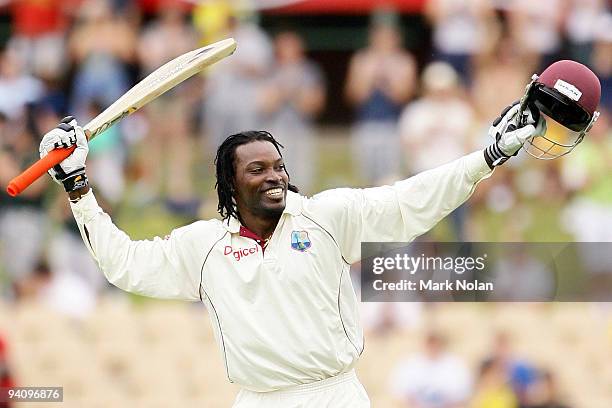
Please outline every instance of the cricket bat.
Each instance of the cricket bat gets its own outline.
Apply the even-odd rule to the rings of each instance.
[[[145,105],[180,83],[201,71],[206,67],[232,54],[236,48],[236,42],[232,37],[184,54],[168,62],[150,74],[128,91],[101,113],[83,127],[84,133],[89,141],[102,133],[114,124],[133,113]],[[36,162],[18,176],[11,180],[7,188],[7,193],[11,196],[16,196],[46,172],[69,156],[77,146],[72,146],[67,149],[55,149],[46,156]]]

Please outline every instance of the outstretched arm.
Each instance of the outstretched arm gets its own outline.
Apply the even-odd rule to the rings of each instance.
[[[339,245],[345,260],[351,264],[360,260],[360,242],[409,242],[428,231],[443,218],[469,198],[478,182],[489,176],[492,171],[487,164],[481,151],[477,151],[445,165],[424,172],[389,186],[361,189],[340,189],[328,190],[313,197],[306,205],[306,211],[329,231]]]
[[[527,124],[519,128],[516,124],[516,109],[512,108],[504,111],[501,117],[496,119],[490,131],[496,140],[492,147],[472,153],[452,162],[387,186],[364,189],[342,189],[330,190],[317,195],[307,203],[305,209],[313,219],[317,219],[336,239],[347,262],[352,263],[360,259],[360,242],[409,242],[428,231],[442,219],[468,199],[479,182],[490,175],[494,167],[501,164],[518,151],[526,140],[544,132],[546,127],[543,119],[534,120],[533,115],[527,120]]]

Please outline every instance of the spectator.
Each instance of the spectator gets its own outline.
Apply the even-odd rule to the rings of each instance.
[[[130,26],[119,17],[114,16],[107,0],[87,0],[79,10],[79,16],[74,29],[70,35],[68,45],[71,57],[77,68],[74,79],[72,93],[70,111],[78,118],[86,117],[88,108],[92,102],[99,102],[105,107],[111,104],[127,90],[131,83],[127,68],[127,64],[134,62],[135,48],[135,34]]]
[[[569,44],[569,48],[570,58],[588,65],[591,55],[593,43],[597,35],[598,25],[598,21],[601,15],[605,13],[606,6],[604,0],[568,0],[568,10],[564,28]]]
[[[471,151],[474,145],[470,135],[474,133],[475,117],[473,109],[465,99],[457,74],[450,65],[442,62],[429,64],[425,69],[422,76],[423,95],[408,105],[403,112],[399,124],[400,132],[405,152],[405,160],[410,174],[415,174],[438,166],[451,161]],[[464,240],[464,226],[467,206],[464,204],[452,213],[452,218],[456,240]]]
[[[41,81],[34,77],[24,72],[23,63],[20,56],[13,50],[6,50],[0,56],[0,112],[8,119],[12,121],[24,120],[25,112],[25,108],[27,104],[32,104],[44,96],[44,87]]]
[[[300,186],[306,193],[311,190],[315,168],[317,168],[314,141],[313,118],[322,110],[325,100],[325,88],[321,71],[316,65],[306,59],[303,41],[296,32],[286,31],[278,34],[275,39],[276,55],[276,63],[264,90],[262,100],[263,110],[268,118],[270,131],[285,147],[285,159],[289,166],[288,170],[293,182]]]
[[[531,254],[521,245],[515,246],[510,243],[504,246],[505,252],[493,265],[491,276],[495,289],[491,296],[494,301],[550,301],[555,299],[557,287],[555,272],[546,264]]]
[[[70,10],[81,0],[15,0],[11,2],[12,22],[12,30],[13,34],[9,42],[8,47],[16,52],[24,62],[24,68],[27,73],[46,78],[56,78],[64,74],[67,67],[65,63],[66,46],[64,37],[68,26]]]
[[[427,335],[424,352],[407,359],[398,364],[391,379],[391,392],[398,402],[407,407],[416,408],[454,408],[467,403],[471,392],[471,380],[469,372],[463,361],[454,355],[447,351],[445,341],[440,334],[432,332]]]
[[[529,401],[523,408],[568,408],[570,407],[561,401],[558,390],[556,381],[553,373],[549,371],[546,371],[538,377],[536,382],[531,386],[529,394]]]
[[[416,66],[414,57],[402,48],[399,29],[389,15],[375,14],[369,37],[369,45],[351,58],[346,87],[346,94],[350,102],[356,107],[357,115],[356,121],[352,134],[353,156],[357,159],[362,177],[370,184],[378,183],[392,175],[399,173],[401,160],[400,140],[397,127],[397,123],[402,107],[413,94],[416,81]]]
[[[48,270],[48,275],[43,279],[42,284],[38,289],[34,300],[47,307],[69,317],[83,320],[90,316],[94,310],[96,303],[96,294],[92,287],[87,283],[83,277],[68,270],[59,269],[54,271]]]
[[[607,289],[612,285],[612,251],[602,250],[601,242],[612,242],[612,180],[609,176],[612,172],[612,165],[610,159],[612,155],[612,131],[609,112],[604,107],[598,120],[584,141],[562,162],[561,173],[564,187],[573,193],[561,213],[561,223],[566,231],[572,235],[574,241],[586,243],[578,246],[580,257],[590,283],[590,293],[596,298],[600,295],[604,300],[608,293]]]
[[[191,171],[193,163],[193,146],[191,122],[195,108],[193,95],[194,81],[174,88],[145,107],[149,130],[144,141],[139,146],[140,165],[143,170],[141,182],[145,194],[157,198],[163,189],[160,184],[165,180],[166,199],[169,210],[195,215],[199,204],[195,197]],[[196,33],[189,25],[186,19],[185,11],[177,0],[164,0],[157,16],[143,31],[138,43],[138,54],[144,77],[168,61],[197,47]]]
[[[490,1],[484,0],[431,0],[426,3],[425,12],[433,27],[433,42],[436,58],[450,64],[459,73],[465,84],[469,84],[471,76],[471,58],[482,51],[486,46],[494,16]]]
[[[472,408],[518,408],[518,402],[511,387],[509,385],[509,380],[506,372],[503,366],[497,360],[485,360],[480,367],[476,388],[470,406]]]
[[[537,376],[537,370],[531,363],[516,356],[512,350],[510,334],[504,332],[498,332],[494,338],[494,344],[492,353],[483,361],[494,361],[504,368],[507,378],[509,378],[510,384],[518,400],[521,405],[527,402],[528,398],[528,389],[535,383]]]
[[[573,197],[565,211],[564,218],[564,224],[567,230],[572,233],[576,241],[585,242],[607,242],[612,241],[612,201],[612,180],[609,176],[612,169],[610,158],[612,154],[612,130],[610,126],[610,114],[603,109],[598,120],[589,134],[584,140],[562,163],[562,180],[564,187],[573,192]]]
[[[470,94],[479,119],[482,123],[483,131],[478,134],[486,134],[486,129],[490,124],[487,119],[505,106],[513,102],[512,98],[516,99],[523,93],[531,75],[537,71],[524,59],[519,46],[510,37],[501,37],[491,50],[478,58],[474,67],[474,73],[473,82],[470,88]]]
[[[375,336],[382,336],[397,335],[397,333],[408,333],[420,328],[425,318],[423,315],[423,303],[419,302],[407,302],[403,299],[396,301],[377,302],[375,301],[362,302],[360,313],[364,328],[367,332],[366,337],[370,335]]]
[[[529,0],[513,0],[507,3],[508,18],[510,34],[516,44],[520,44],[522,50],[533,62],[535,69],[539,72],[556,60],[562,44],[562,31],[564,4],[564,0],[541,0],[536,2]]]
[[[34,302],[39,300],[39,295],[43,288],[48,285],[51,276],[51,272],[45,260],[41,258],[40,262],[35,265],[28,275],[18,279],[13,282],[15,295],[15,299],[22,302]]]
[[[43,205],[43,195],[48,181],[41,177],[19,196],[13,198],[8,196],[4,189],[0,189],[0,265],[12,280],[24,279],[32,272],[42,256],[45,236],[47,231],[48,221]],[[32,127],[33,120],[30,115],[28,120],[7,123],[6,118],[0,116],[0,183],[5,187],[13,177],[19,174],[24,166],[39,158],[36,146],[38,142],[38,134]]]
[[[466,100],[456,72],[450,65],[442,62],[437,62],[429,65],[423,71],[422,79],[423,95],[407,105],[402,114],[399,124],[400,131],[406,154],[406,160],[410,174],[415,174],[449,162],[465,154],[474,148],[474,143],[470,138],[474,131],[474,110]]]
[[[67,316],[79,319],[84,319],[92,312],[95,305],[95,293],[82,277],[77,274],[72,273],[70,269],[52,271],[46,261],[42,259],[26,277],[15,281],[16,299],[25,303],[40,304]],[[54,245],[54,249],[59,247]]]
[[[227,35],[235,38],[239,46],[232,57],[218,63],[207,77],[204,102],[204,125],[213,152],[225,137],[237,132],[249,129],[258,129],[263,127],[260,94],[263,82],[270,69],[273,55],[270,41],[267,35],[256,25],[247,21],[242,21],[233,16],[228,16],[228,23],[229,31]]]

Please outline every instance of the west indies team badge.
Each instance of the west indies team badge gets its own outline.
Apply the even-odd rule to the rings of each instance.
[[[307,249],[311,247],[311,242],[308,235],[307,231],[292,231],[291,238],[291,247],[296,250],[303,252],[307,250]]]

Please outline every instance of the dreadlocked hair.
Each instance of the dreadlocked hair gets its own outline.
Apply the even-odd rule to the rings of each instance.
[[[272,143],[282,158],[281,148],[284,148],[268,131],[246,131],[231,135],[224,140],[217,150],[215,159],[216,173],[216,182],[215,186],[218,196],[218,212],[224,220],[231,217],[239,218],[235,204],[233,193],[233,189],[235,178],[235,154],[237,147],[246,144],[257,141],[264,141]],[[287,187],[289,191],[295,192],[299,191],[297,187],[289,183]]]

